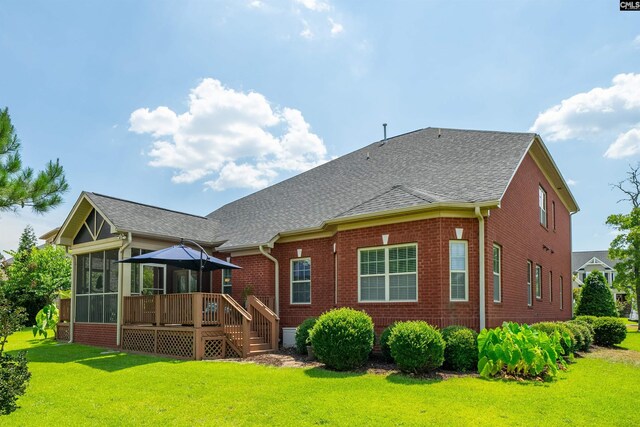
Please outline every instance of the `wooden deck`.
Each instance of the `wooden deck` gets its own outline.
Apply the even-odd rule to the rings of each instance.
[[[196,360],[232,357],[246,357],[250,355],[277,350],[279,339],[279,318],[274,312],[257,298],[253,296],[248,297],[246,310],[231,297],[225,294],[203,293],[148,295],[124,297],[121,346],[123,350],[149,353]]]

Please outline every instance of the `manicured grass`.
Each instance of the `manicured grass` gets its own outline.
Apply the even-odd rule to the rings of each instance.
[[[635,327],[632,329],[628,328],[627,332],[627,336],[625,340],[619,345],[619,347],[640,352],[640,334]]]
[[[0,418],[1,425],[36,425],[47,423],[66,425],[307,425],[323,424],[338,425],[556,425],[562,424],[635,426],[640,423],[640,416],[634,399],[640,379],[640,367],[591,357],[581,358],[555,381],[548,383],[493,380],[489,381],[474,377],[466,377],[443,380],[417,380],[398,375],[389,376],[332,372],[321,369],[278,368],[231,362],[183,362],[160,358],[116,353],[101,355],[101,349],[32,339],[28,331],[11,336],[9,349],[27,349],[33,376],[26,395],[19,400],[21,408],[11,415]],[[635,345],[636,341],[628,339],[623,345]]]

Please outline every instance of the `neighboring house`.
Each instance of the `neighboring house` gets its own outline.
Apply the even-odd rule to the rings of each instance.
[[[598,271],[602,272],[609,287],[614,297],[615,301],[620,302],[627,302],[627,296],[625,292],[617,290],[613,286],[615,275],[615,266],[618,261],[612,260],[608,257],[608,251],[603,250],[601,251],[580,251],[572,253],[572,269],[573,273],[572,288],[578,288],[582,287],[588,274],[593,271]]]
[[[191,215],[83,191],[57,235],[55,243],[67,246],[74,257],[74,288],[70,337],[77,342],[144,351],[174,345],[195,348],[183,356],[199,358],[211,342],[199,342],[220,333],[228,339],[222,341],[238,353],[240,336],[228,328],[217,332],[197,328],[220,326],[223,318],[207,319],[208,309],[251,323],[252,336],[258,333],[255,319],[272,316],[250,298],[250,315],[245,315],[227,296],[195,296],[187,303],[195,318],[186,322],[191,329],[170,329],[169,295],[152,300],[144,294],[171,294],[197,291],[228,294],[240,302],[250,291],[272,306],[286,335],[306,318],[336,307],[349,306],[370,313],[378,331],[395,320],[420,319],[441,327],[457,323],[478,329],[500,325],[505,320],[530,322],[571,319],[571,214],[578,211],[577,203],[540,137],[534,134],[426,128],[375,143],[221,207],[206,216]],[[243,269],[205,274],[201,284],[195,273],[159,265],[133,266],[114,261],[176,243],[182,238],[196,241],[216,256],[238,265]],[[156,326],[131,326],[146,322]]]

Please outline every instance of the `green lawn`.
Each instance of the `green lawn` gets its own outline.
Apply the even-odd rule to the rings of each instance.
[[[640,383],[640,366],[593,357],[581,358],[554,382],[544,383],[491,380],[467,377],[438,381],[414,380],[398,375],[389,376],[331,372],[320,369],[279,368],[229,362],[181,362],[160,358],[119,353],[101,354],[101,349],[32,339],[28,331],[11,336],[9,349],[28,349],[33,376],[26,395],[19,400],[20,408],[11,415],[0,418],[0,425],[60,424],[65,425],[274,425],[474,425],[597,425],[638,426],[640,415],[635,397]],[[640,334],[631,334],[622,346],[640,350]]]

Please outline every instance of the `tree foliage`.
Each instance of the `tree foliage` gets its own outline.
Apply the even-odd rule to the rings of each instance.
[[[581,316],[585,315],[602,317],[600,316],[617,316],[617,312],[613,297],[607,285],[603,274],[599,271],[592,271],[588,275],[582,288],[581,296],[576,308],[576,315]]]
[[[613,228],[618,233],[611,243],[609,249],[609,257],[618,261],[615,267],[616,275],[614,282],[616,288],[627,293],[637,309],[640,298],[640,176],[640,163],[635,167],[630,167],[626,180],[613,186],[628,196],[622,200],[631,202],[632,208],[628,214],[614,214],[609,216],[606,223]]]
[[[20,151],[20,143],[13,126],[7,108],[0,110],[0,211],[13,211],[19,208],[30,207],[34,212],[44,213],[62,203],[62,194],[68,190],[68,185],[66,181],[64,171],[58,160],[49,162],[43,170],[37,173],[30,167],[23,167]]]
[[[60,291],[69,290],[71,285],[71,262],[62,247],[46,246],[40,249],[34,247],[27,253],[22,252],[14,253],[14,262],[6,270],[8,278],[0,286],[2,293],[14,304],[25,308],[29,316],[29,322],[34,322],[37,313],[44,306],[52,303]]]
[[[16,401],[19,396],[25,393],[27,384],[31,375],[28,370],[26,357],[24,351],[15,355],[4,354],[4,348],[9,336],[22,328],[26,319],[26,313],[22,307],[15,307],[8,301],[0,296],[0,414],[8,414],[14,411],[17,407]]]

